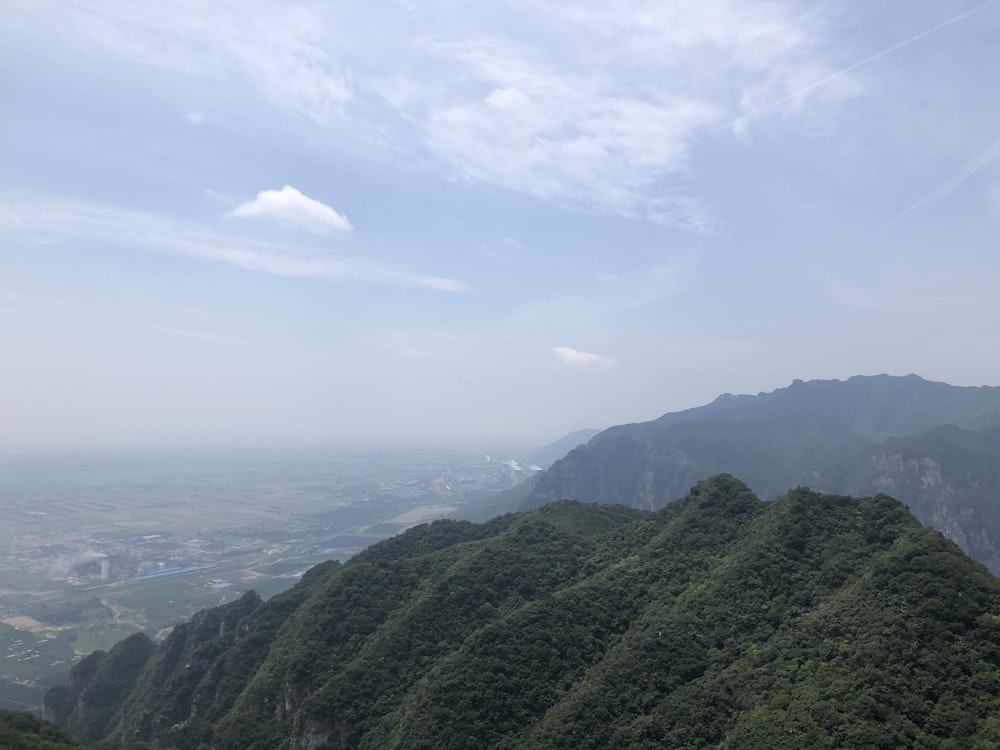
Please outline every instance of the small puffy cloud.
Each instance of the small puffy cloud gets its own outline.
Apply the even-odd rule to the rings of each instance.
[[[425,162],[456,180],[502,187],[567,207],[704,232],[712,227],[710,210],[689,187],[704,161],[699,156],[731,125],[735,132],[763,128],[766,118],[795,117],[830,125],[841,101],[859,94],[861,84],[852,71],[944,27],[939,25],[844,68],[845,44],[835,33],[836,13],[807,12],[808,3],[713,0],[686,3],[640,0],[612,3],[531,0],[483,13],[477,3],[402,3],[421,12],[383,13],[375,3],[344,15],[336,3],[253,3],[253,12],[233,14],[226,4],[194,3],[197,13],[178,12],[172,3],[118,3],[116,12],[99,15],[70,3],[61,4],[60,24],[47,23],[46,3],[21,3],[14,23],[51,35],[70,48],[99,49],[122,61],[201,80],[211,89],[240,91],[241,110],[227,117],[260,117],[254,107],[260,99],[284,115],[320,128],[314,138],[348,154],[358,149],[393,161]],[[227,114],[216,106],[207,123]],[[188,120],[197,126],[201,113],[190,112]]]
[[[554,354],[564,362],[573,366],[609,366],[614,363],[612,360],[603,356],[597,354],[581,351],[565,346],[557,346],[552,349]]]
[[[195,258],[226,263],[248,270],[288,277],[356,281],[407,287],[418,287],[447,292],[463,292],[468,287],[455,278],[427,275],[393,267],[372,258],[335,257],[305,243],[285,240],[277,244],[265,240],[210,232],[198,226],[179,223],[159,214],[123,209],[108,205],[31,192],[5,193],[0,190],[0,236],[7,240],[7,235],[35,242],[89,241],[99,246],[124,243],[131,248],[164,251]],[[224,194],[205,193],[209,199],[224,200]]]
[[[203,125],[205,121],[205,117],[202,113],[194,111],[186,113],[185,118],[188,123],[196,127]]]
[[[324,233],[332,230],[345,231],[352,231],[352,226],[346,216],[340,214],[328,205],[304,195],[292,186],[287,185],[279,190],[265,190],[260,192],[254,200],[244,203],[224,215],[228,218],[269,217],[311,232]]]

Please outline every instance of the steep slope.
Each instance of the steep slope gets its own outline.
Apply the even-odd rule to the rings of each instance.
[[[242,618],[225,609],[201,614],[201,624],[158,647],[108,732],[124,724],[137,738],[187,749],[248,750],[351,748],[604,748],[997,747],[1000,736],[1000,583],[937,532],[923,528],[901,504],[885,495],[859,499],[798,489],[771,503],[762,502],[742,483],[725,474],[700,483],[684,498],[651,514],[622,507],[563,501],[480,525],[448,521],[422,526],[373,547],[346,564],[317,571],[285,600],[286,616],[268,615],[269,637],[251,625],[272,603],[245,603]],[[250,657],[235,633],[260,632],[254,665],[229,673],[230,665]],[[219,674],[232,674],[233,682],[223,691]],[[235,627],[215,628],[229,614]],[[188,657],[173,659],[167,653],[187,649]]]
[[[196,747],[211,736],[213,723],[228,711],[259,667],[283,623],[340,563],[333,561],[313,567],[294,588],[264,602],[252,590],[235,602],[197,613],[189,623],[178,624],[158,648],[141,653],[134,647],[126,650],[134,657],[124,661],[119,653],[126,644],[149,640],[140,634],[118,644],[107,655],[97,651],[79,662],[71,672],[69,684],[49,690],[45,700],[47,715],[86,742],[106,737],[157,737],[168,733],[183,747]],[[106,685],[116,685],[113,693]]]
[[[495,517],[503,514],[517,511],[529,500],[541,474],[536,473],[520,484],[491,496],[468,504],[456,511],[452,517],[461,520],[477,522],[485,522]]]
[[[997,535],[1000,524],[1000,428],[971,431],[952,426],[943,426],[911,437],[887,439],[879,444],[839,483],[846,491],[857,493],[884,491],[902,499],[922,522],[940,530],[974,558],[985,564],[994,573],[1000,573],[1000,540]]]
[[[556,461],[578,446],[585,444],[602,431],[598,429],[587,428],[575,431],[545,446],[532,451],[527,458],[530,462],[543,468],[548,468]]]
[[[468,504],[456,511],[452,516],[459,519],[480,522],[486,521],[498,515],[516,510],[527,501],[535,487],[539,474],[534,474],[518,485],[483,499]],[[573,432],[554,442],[532,452],[528,457],[529,463],[537,466],[548,467],[574,449],[584,444],[602,431],[594,429],[584,429]]]
[[[83,746],[58,727],[31,714],[0,709],[0,747],[4,750],[99,750],[95,745]],[[139,750],[148,746],[101,743],[100,750]]]
[[[391,544],[376,545],[345,566],[344,573],[311,598],[287,624],[266,663],[248,687],[235,711],[220,724],[217,734],[219,748],[275,748],[293,721],[294,747],[307,747],[319,741],[332,742],[334,747],[356,747],[381,714],[388,711],[438,661],[445,658],[471,634],[509,611],[553,591],[579,575],[595,536],[637,517],[635,512],[623,507],[595,506],[592,510],[575,503],[558,503],[521,518],[507,517],[480,528],[465,523],[456,530],[452,524],[434,524],[419,534],[405,535]],[[474,543],[426,544],[430,538],[478,539]]]
[[[733,424],[751,424],[808,433],[840,433],[871,436],[876,438],[919,433],[943,424],[952,424],[975,430],[1000,424],[1000,387],[958,387],[943,383],[928,381],[916,375],[892,376],[854,376],[845,381],[831,380],[795,381],[788,387],[755,396],[724,394],[708,405],[665,415],[651,422],[609,428],[610,434],[624,434],[638,440],[667,426],[714,418]]]
[[[153,653],[154,645],[146,634],[138,633],[118,643],[108,652],[98,651],[89,655],[76,664],[71,671],[69,686],[53,688],[46,695],[46,708],[55,720],[66,727],[82,741],[94,742],[110,734],[109,723],[117,705],[130,694],[146,662]]]
[[[763,497],[773,497],[789,487],[804,484],[835,492],[866,494],[888,490],[914,509],[921,521],[935,526],[996,572],[1000,572],[1000,514],[990,508],[1000,508],[1000,448],[995,428],[1000,427],[1000,387],[963,388],[929,382],[915,376],[893,377],[883,375],[838,381],[797,381],[787,388],[755,396],[722,396],[707,406],[669,414],[650,422],[609,428],[538,476],[528,498],[510,496],[517,509],[529,509],[565,496],[592,502],[617,502],[639,508],[655,509],[679,497],[694,482],[721,471],[737,474]],[[910,462],[957,468],[931,484],[918,485],[892,473],[903,451]],[[943,425],[963,431],[961,440],[955,432],[940,431]],[[497,498],[489,509],[505,510]]]

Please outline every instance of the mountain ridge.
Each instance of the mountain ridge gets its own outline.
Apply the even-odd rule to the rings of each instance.
[[[187,627],[179,626],[144,663],[136,683],[113,705],[105,736],[125,727],[129,736],[186,750],[345,750],[356,748],[633,748],[687,746],[722,748],[947,747],[994,747],[1000,734],[1000,583],[937,532],[923,527],[902,504],[883,494],[860,499],[799,488],[766,503],[732,475],[720,475],[696,484],[685,497],[652,513],[620,506],[562,501],[481,524],[446,520],[420,526],[368,549],[346,563],[315,569],[292,590],[267,602],[243,600],[203,613]],[[55,691],[64,727],[86,726],[85,676],[78,673],[68,695]]]
[[[492,499],[488,511],[526,510],[565,496],[589,502],[613,502],[653,510],[681,496],[690,485],[714,473],[727,472],[740,476],[762,497],[775,497],[789,487],[804,484],[830,492],[865,495],[892,488],[894,465],[904,459],[892,451],[905,447],[911,459],[916,446],[924,445],[923,460],[949,479],[921,487],[902,484],[895,491],[898,498],[913,507],[921,521],[942,529],[978,560],[1000,574],[1000,515],[993,510],[1000,495],[1000,449],[992,432],[1000,426],[1000,388],[991,386],[961,387],[925,380],[916,375],[898,376],[878,375],[836,380],[795,381],[787,387],[754,396],[724,394],[704,406],[665,414],[654,420],[610,427],[563,457],[520,492]],[[949,466],[975,467],[981,482],[968,482]],[[937,430],[951,426],[963,430],[963,439],[942,440]]]

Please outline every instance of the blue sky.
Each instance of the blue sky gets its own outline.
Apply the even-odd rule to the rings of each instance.
[[[911,372],[961,385],[996,384],[1000,366],[1000,231],[999,3],[949,2],[488,2],[53,2],[9,0],[0,19],[0,60],[5,104],[0,130],[0,447],[396,440],[545,442],[573,429],[647,419],[731,392],[770,390],[793,380]]]

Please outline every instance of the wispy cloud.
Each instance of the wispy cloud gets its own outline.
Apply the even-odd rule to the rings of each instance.
[[[342,116],[344,104],[354,97],[347,72],[342,70],[331,47],[342,17],[314,12],[301,6],[250,0],[238,10],[225,3],[213,7],[182,1],[168,4],[119,3],[57,7],[66,12],[59,24],[49,24],[48,34],[62,34],[66,43],[74,47],[94,47],[130,62],[203,79],[221,80],[241,91],[254,91],[271,105],[324,126]],[[42,17],[53,10],[53,4],[40,3],[33,10]],[[30,32],[31,18],[26,12],[25,30]]]
[[[989,1],[946,19],[900,41],[845,67],[832,71],[800,71],[799,75],[788,79],[790,84],[784,94],[767,99],[763,91],[745,90],[741,106],[741,114],[731,122],[732,129],[738,133],[745,133],[750,122],[773,110],[803,99],[818,89],[834,83],[853,72],[882,58],[922,40],[948,27],[965,20],[994,4],[996,0]],[[758,104],[762,100],[767,102],[763,104]]]
[[[240,205],[225,214],[227,218],[250,218],[263,217],[272,218],[296,227],[314,232],[323,233],[333,230],[338,231],[349,231],[353,229],[347,218],[322,202],[306,196],[289,184],[278,190],[266,190],[259,192],[256,198]]]
[[[923,196],[897,214],[887,226],[886,230],[892,227],[914,212],[943,199],[957,189],[969,179],[1000,157],[1000,139],[979,153],[969,161],[954,175],[927,194]]]
[[[560,360],[572,366],[581,367],[598,366],[605,367],[613,365],[613,360],[604,356],[579,350],[566,346],[556,346],[551,350]]]
[[[330,7],[248,2],[251,7],[239,14],[224,6],[125,3],[110,11],[73,5],[60,9],[59,33],[66,45],[191,77],[228,93],[245,108],[255,101],[317,128],[314,140],[336,149],[381,152],[386,159],[433,165],[446,178],[501,187],[578,209],[663,224],[699,234],[713,229],[712,207],[690,187],[689,174],[699,138],[739,116],[759,118],[776,105],[756,106],[771,91],[801,98],[812,90],[802,71],[815,71],[816,85],[847,78],[850,69],[836,70],[825,58],[819,14],[804,13],[796,3],[746,3],[738,0],[668,3],[633,0],[614,4],[525,0],[512,12],[485,12],[473,3],[460,9],[436,0],[408,6],[405,12],[381,13],[356,4],[348,14]],[[239,128],[253,109],[229,112],[230,126]],[[28,10],[21,10],[25,34],[35,26]],[[214,124],[227,116],[222,107],[211,115]],[[330,214],[315,226],[334,227]]]
[[[604,92],[591,81],[516,64],[500,64],[479,47],[462,44],[439,48],[480,78],[485,95],[440,105],[427,114],[426,146],[462,180],[494,184],[581,209],[621,215],[702,232],[709,224],[706,210],[696,198],[676,196],[678,189],[665,186],[650,191],[651,182],[681,172],[689,156],[688,141],[697,128],[715,120],[714,106],[685,95],[660,96],[650,102],[636,96]]]
[[[234,235],[229,235],[178,222],[159,214],[120,208],[108,205],[49,195],[0,194],[0,236],[25,240],[71,240],[74,244],[83,245],[85,241],[179,254],[201,259],[231,264],[249,270],[289,277],[325,279],[420,287],[444,291],[463,291],[466,285],[453,278],[423,275],[399,269],[367,259],[333,256],[328,250],[305,245],[273,244]]]
[[[779,118],[800,118],[827,128],[841,103],[866,91],[858,70],[978,14],[997,0],[980,3],[845,66],[842,43],[831,44],[829,14],[797,1],[748,3],[737,0],[673,3],[627,0],[612,5],[595,1],[519,0],[515,12],[489,12],[432,0],[372,19],[363,4],[344,14],[333,7],[248,1],[245,13],[221,5],[122,3],[109,8],[74,4],[60,9],[60,25],[42,23],[47,3],[23,5],[13,22],[27,35],[43,27],[67,46],[205,81],[233,98],[210,115],[214,124],[239,128],[262,105],[304,124],[312,142],[343,151],[362,149],[397,163],[432,165],[446,178],[505,188],[576,209],[669,225],[694,233],[712,232],[715,222],[710,196],[700,195],[689,180],[698,151],[709,138],[732,133],[748,139],[751,125]],[[233,215],[268,215],[319,231],[349,228],[349,221],[331,208],[323,213],[292,187],[265,192]],[[192,111],[188,120],[195,125],[206,117]]]

